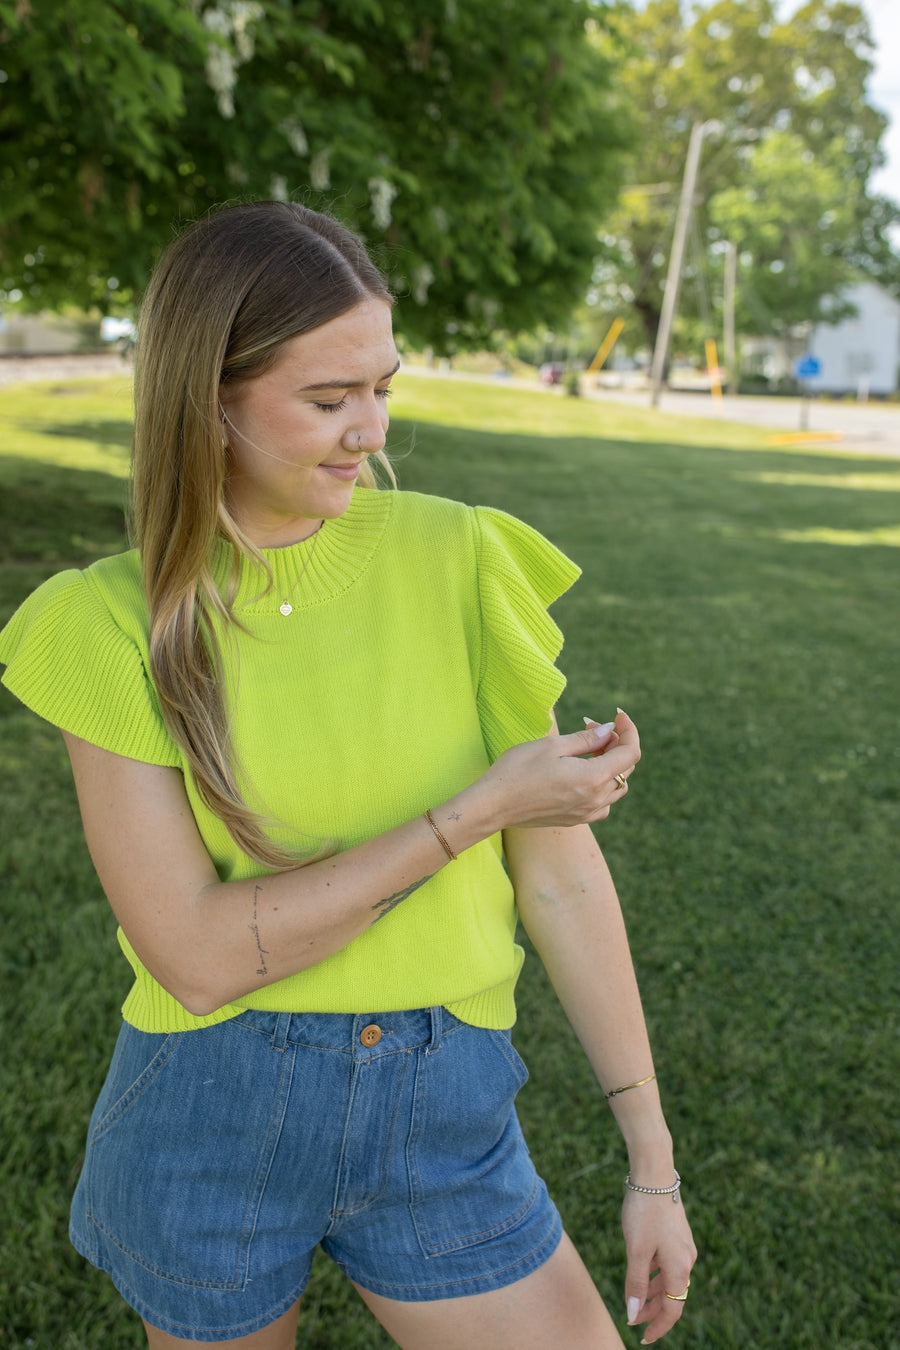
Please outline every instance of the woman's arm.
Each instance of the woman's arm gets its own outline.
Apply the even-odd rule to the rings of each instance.
[[[605,1093],[651,1075],[653,1063],[622,916],[610,872],[587,825],[571,829],[505,830],[504,845],[521,921],[540,955],[564,1009]],[[682,1292],[697,1254],[683,1208],[671,1195],[645,1195],[627,1190],[623,1213],[628,1259],[626,1299],[630,1322],[647,1321],[646,1344],[659,1339],[679,1317],[684,1305],[664,1296]],[[631,1178],[642,1187],[670,1187],[674,1179],[673,1144],[662,1111],[656,1081],[614,1096],[609,1103],[626,1142]],[[661,1271],[651,1282],[651,1271]]]
[[[155,979],[192,1013],[203,1016],[242,996],[318,963],[351,942],[449,861],[437,837],[422,816],[347,851],[290,872],[221,884],[196,827],[179,771],[126,759],[66,733],[87,843],[101,882],[119,922],[134,950]],[[618,790],[613,776],[634,762],[628,746],[616,746],[601,758],[584,758],[610,742],[611,732],[593,729],[564,737],[552,736],[508,750],[477,782],[442,804],[430,806],[436,824],[456,854],[508,826],[568,825],[604,817]]]

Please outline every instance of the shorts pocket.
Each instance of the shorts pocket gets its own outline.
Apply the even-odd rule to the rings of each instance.
[[[120,1119],[129,1107],[152,1082],[157,1073],[161,1072],[176,1047],[182,1033],[159,1035],[138,1032],[126,1024],[120,1034],[106,1080],[93,1112],[89,1133],[89,1146]]]
[[[448,1254],[493,1239],[522,1221],[536,1200],[540,1184],[523,1139],[515,1109],[515,1096],[527,1079],[527,1070],[506,1033],[460,1024],[444,1035],[437,1051],[423,1053],[419,1062],[415,1111],[408,1156],[413,1200],[411,1208],[420,1246],[427,1257]]]
[[[250,1247],[265,1184],[280,1133],[289,1086],[292,1054],[273,1050],[270,1039],[228,1022],[167,1037],[153,1036],[125,1026],[92,1120],[84,1168],[73,1205],[73,1228],[91,1229],[89,1243],[107,1269],[116,1268],[118,1252],[155,1274],[181,1285],[234,1291],[246,1286]]]

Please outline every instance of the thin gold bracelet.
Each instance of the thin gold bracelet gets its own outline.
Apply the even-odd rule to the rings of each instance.
[[[457,856],[440,830],[436,825],[429,809],[424,812],[424,816],[444,850],[449,860],[456,860]]]
[[[656,1078],[655,1071],[646,1077],[608,1092],[604,1095],[608,1101],[615,1096],[627,1091],[647,1084]]]

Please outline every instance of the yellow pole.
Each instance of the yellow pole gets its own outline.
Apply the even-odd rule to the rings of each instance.
[[[716,342],[712,339],[706,339],[705,346],[707,368],[710,378],[711,393],[715,397],[722,399],[721,372],[718,365]]]
[[[601,368],[625,325],[625,320],[618,316],[611,325],[598,350],[588,368],[588,373],[597,373]]]

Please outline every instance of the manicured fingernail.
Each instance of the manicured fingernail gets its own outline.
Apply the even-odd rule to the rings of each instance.
[[[602,724],[598,724],[592,719],[585,717],[584,719],[587,729],[595,732],[599,738],[604,739],[615,729],[615,722],[609,722]]]
[[[634,1325],[639,1312],[641,1304],[641,1300],[636,1297],[631,1297],[627,1299],[627,1315],[628,1325]]]
[[[624,709],[617,707],[617,713],[621,713],[627,716]]]

